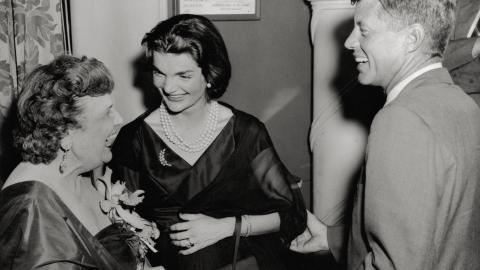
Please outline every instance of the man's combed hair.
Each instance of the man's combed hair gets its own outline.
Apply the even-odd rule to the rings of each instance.
[[[399,27],[411,25],[416,23],[422,25],[425,30],[426,36],[430,51],[428,53],[434,56],[443,56],[451,33],[453,29],[455,18],[454,12],[455,4],[455,0],[378,0],[383,8],[383,10],[392,20],[393,25]],[[353,5],[362,0],[351,0]]]
[[[146,49],[147,57],[152,65],[152,60],[153,52],[179,54],[186,53],[190,54],[200,67],[205,78],[212,86],[206,90],[209,98],[218,98],[222,96],[226,90],[231,76],[231,67],[226,47],[222,37],[214,25],[207,18],[198,15],[182,14],[170,18],[161,22],[145,35],[142,42]]]
[[[23,160],[36,164],[41,163],[47,164],[54,160],[60,147],[60,142],[66,135],[69,129],[81,128],[76,118],[83,112],[78,103],[78,98],[86,96],[99,96],[109,93],[113,90],[114,83],[110,73],[101,62],[93,58],[78,58],[71,56],[61,56],[50,63],[39,67],[32,71],[25,79],[17,104],[17,126],[14,132],[14,143],[19,150]]]

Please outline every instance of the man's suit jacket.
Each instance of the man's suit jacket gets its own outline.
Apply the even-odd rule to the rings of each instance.
[[[373,121],[368,141],[365,171],[355,193],[351,232],[348,252],[348,269],[382,269],[423,270],[480,269],[480,108],[458,86],[454,85],[447,70],[443,68],[430,71],[413,80],[405,88],[394,100],[379,111]]]
[[[475,92],[480,92],[480,59],[472,57],[472,51],[476,38],[468,38],[468,33],[471,27],[475,22],[475,19],[480,9],[480,2],[477,0],[458,0],[455,11],[456,21],[454,30],[452,34],[451,39],[444,56],[444,64],[449,70],[455,83],[459,85],[465,92],[472,94]],[[480,104],[480,99],[475,96],[475,100]]]

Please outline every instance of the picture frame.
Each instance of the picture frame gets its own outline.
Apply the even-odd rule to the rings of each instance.
[[[174,15],[188,13],[200,15],[204,16],[212,20],[218,20],[223,21],[230,20],[234,21],[249,20],[260,20],[260,0],[172,0],[171,12]]]

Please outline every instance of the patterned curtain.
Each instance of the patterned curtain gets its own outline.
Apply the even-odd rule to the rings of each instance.
[[[14,162],[10,152],[11,146],[11,126],[9,122],[12,117],[11,112],[11,105],[20,90],[24,76],[39,65],[47,63],[57,56],[69,52],[68,45],[69,38],[66,38],[68,32],[68,15],[68,1],[62,0],[0,0],[0,131],[1,135],[0,140],[0,185],[11,168],[10,164]]]

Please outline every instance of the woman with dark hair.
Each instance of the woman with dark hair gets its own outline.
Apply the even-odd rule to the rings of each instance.
[[[143,217],[155,221],[162,234],[156,244],[159,252],[149,257],[152,264],[162,264],[168,269],[209,269],[228,268],[233,263],[245,269],[284,269],[284,256],[290,241],[305,230],[306,212],[299,186],[299,179],[290,174],[280,160],[274,149],[264,124],[252,116],[216,101],[226,90],[231,74],[231,68],[225,44],[218,31],[209,20],[201,16],[184,14],[172,17],[158,24],[142,40],[153,75],[153,82],[161,94],[162,100],[160,107],[147,112],[122,128],[113,146],[113,158],[111,165],[115,179],[124,180],[131,189],[141,189],[146,191],[145,200],[136,208]]]
[[[110,149],[122,120],[112,103],[111,93],[114,86],[112,78],[105,66],[99,60],[84,57],[62,56],[48,64],[38,67],[26,77],[17,103],[18,117],[18,126],[14,132],[14,141],[23,159],[9,176],[0,193],[0,269],[137,269],[143,266],[142,255],[145,251],[145,245],[149,244],[158,232],[154,225],[123,209],[120,204],[135,205],[141,200],[140,191],[132,194],[125,193],[121,185],[111,186],[108,176],[109,170],[103,179],[94,180],[84,175],[110,161],[112,155]],[[99,185],[99,180],[106,185]]]

